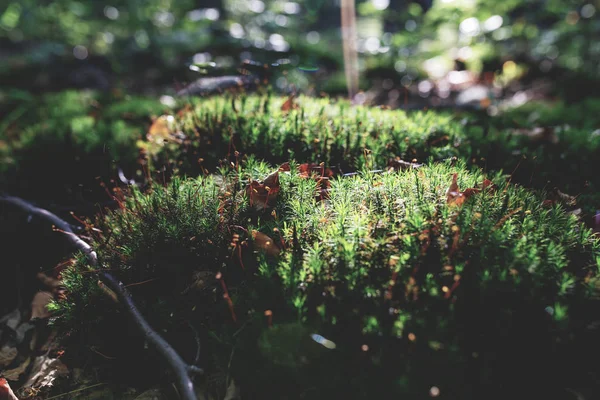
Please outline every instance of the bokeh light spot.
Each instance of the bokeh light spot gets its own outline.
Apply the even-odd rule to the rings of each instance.
[[[106,6],[104,9],[104,14],[108,19],[115,20],[119,18],[119,14],[120,14],[118,9],[112,6]]]
[[[475,36],[480,33],[480,28],[478,19],[474,17],[472,17],[464,20],[460,23],[459,28],[460,32],[468,36]]]
[[[229,31],[231,36],[238,39],[244,37],[245,32],[244,31],[243,27],[238,23],[234,23],[230,26]]]
[[[320,40],[320,35],[318,32],[314,31],[311,31],[306,34],[306,39],[309,44],[317,44]]]
[[[383,10],[387,9],[390,3],[390,0],[371,0],[372,3],[375,9],[379,10]]]
[[[494,15],[486,20],[483,24],[484,29],[489,32],[493,31],[501,27],[503,23],[503,19],[502,17],[498,15]]]
[[[82,45],[76,45],[73,49],[73,53],[74,57],[80,60],[85,60],[88,56],[88,51],[86,47]]]
[[[585,4],[581,9],[581,16],[584,18],[590,18],[595,14],[596,10],[593,4]]]

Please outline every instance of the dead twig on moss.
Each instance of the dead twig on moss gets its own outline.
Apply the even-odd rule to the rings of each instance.
[[[204,373],[202,369],[192,365],[188,365],[177,353],[149,324],[135,305],[129,292],[123,284],[108,272],[100,270],[99,276],[106,286],[115,293],[119,301],[144,337],[166,361],[175,375],[179,392],[182,399],[187,400],[197,400],[191,375]],[[22,210],[30,216],[38,216],[50,222],[57,228],[68,233],[65,237],[75,248],[83,252],[92,266],[98,266],[97,254],[90,245],[77,236],[73,231],[69,223],[47,210],[39,208],[24,200],[14,196],[0,195],[0,202],[12,205]]]

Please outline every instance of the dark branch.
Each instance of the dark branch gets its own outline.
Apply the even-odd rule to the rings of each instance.
[[[97,254],[91,247],[91,246],[78,237],[73,231],[70,224],[60,218],[47,210],[36,207],[24,200],[17,197],[1,195],[0,200],[5,203],[11,204],[21,209],[31,216],[32,215],[36,215],[52,223],[56,227],[63,231],[67,232],[67,240],[72,243],[74,247],[84,252],[92,265],[97,265]]]
[[[101,273],[101,279],[107,286],[116,293],[119,300],[142,334],[146,339],[158,352],[167,362],[176,376],[180,394],[183,399],[196,399],[192,380],[190,378],[190,373],[192,369],[176,352],[164,339],[153,330],[132,301],[131,296],[123,284],[111,275],[107,273]]]
[[[101,271],[99,274],[100,278],[110,289],[116,293],[119,300],[142,334],[145,338],[167,362],[176,377],[181,398],[185,400],[197,400],[190,375],[203,372],[200,368],[188,365],[166,341],[157,333],[151,327],[134,304],[130,294],[121,282],[107,272]],[[77,249],[85,253],[91,265],[98,265],[97,255],[90,245],[74,234],[71,225],[54,214],[44,209],[39,208],[24,200],[16,197],[0,195],[0,201],[17,207],[30,215],[38,216],[50,222],[57,228],[67,233],[67,240]]]

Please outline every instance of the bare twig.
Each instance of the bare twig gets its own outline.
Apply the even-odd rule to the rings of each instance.
[[[21,209],[31,216],[32,215],[36,215],[50,222],[59,229],[72,234],[70,235],[66,235],[67,240],[72,243],[74,247],[84,252],[92,265],[97,265],[97,254],[91,247],[91,246],[74,234],[70,224],[49,211],[34,206],[25,200],[12,196],[6,196],[2,195],[0,199],[3,203],[11,204]]]
[[[166,341],[155,331],[151,327],[137,308],[125,286],[108,272],[100,270],[99,277],[109,289],[116,293],[118,299],[145,338],[163,358],[168,364],[176,377],[179,392],[182,399],[187,400],[197,400],[191,376],[193,374],[201,374],[203,370],[195,366],[188,365]],[[71,234],[64,236],[74,247],[86,254],[88,260],[93,267],[98,265],[97,255],[90,245],[74,234],[69,223],[47,210],[39,208],[24,200],[17,197],[0,195],[0,202],[16,206],[31,216],[38,216],[50,222],[56,227]]]

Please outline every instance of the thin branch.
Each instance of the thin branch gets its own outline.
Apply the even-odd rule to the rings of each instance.
[[[101,278],[107,286],[116,293],[119,300],[129,315],[134,321],[136,325],[146,339],[168,363],[175,375],[177,380],[179,392],[182,398],[188,400],[197,399],[194,390],[193,382],[190,377],[190,367],[164,339],[154,331],[134,304],[128,291],[121,282],[108,273],[101,273]]]
[[[151,327],[134,304],[130,294],[123,284],[109,273],[101,270],[98,275],[108,288],[115,292],[119,300],[142,334],[168,364],[176,377],[179,392],[183,400],[196,400],[197,398],[190,375],[202,373],[200,368],[188,365],[166,341],[155,331]],[[17,197],[0,195],[0,201],[17,207],[30,215],[38,216],[50,222],[59,229],[69,233],[73,233],[70,224],[47,210],[39,208],[24,200]],[[90,245],[74,234],[64,236],[75,248],[85,253],[92,267],[98,265],[97,255]]]
[[[0,196],[0,201],[9,204],[11,204],[21,209],[30,215],[36,215],[50,222],[58,228],[69,233],[73,233],[73,231],[70,224],[49,211],[34,206],[25,200],[12,196]],[[76,248],[85,253],[91,265],[97,265],[97,255],[90,245],[85,242],[74,234],[72,235],[66,235],[67,240]]]

